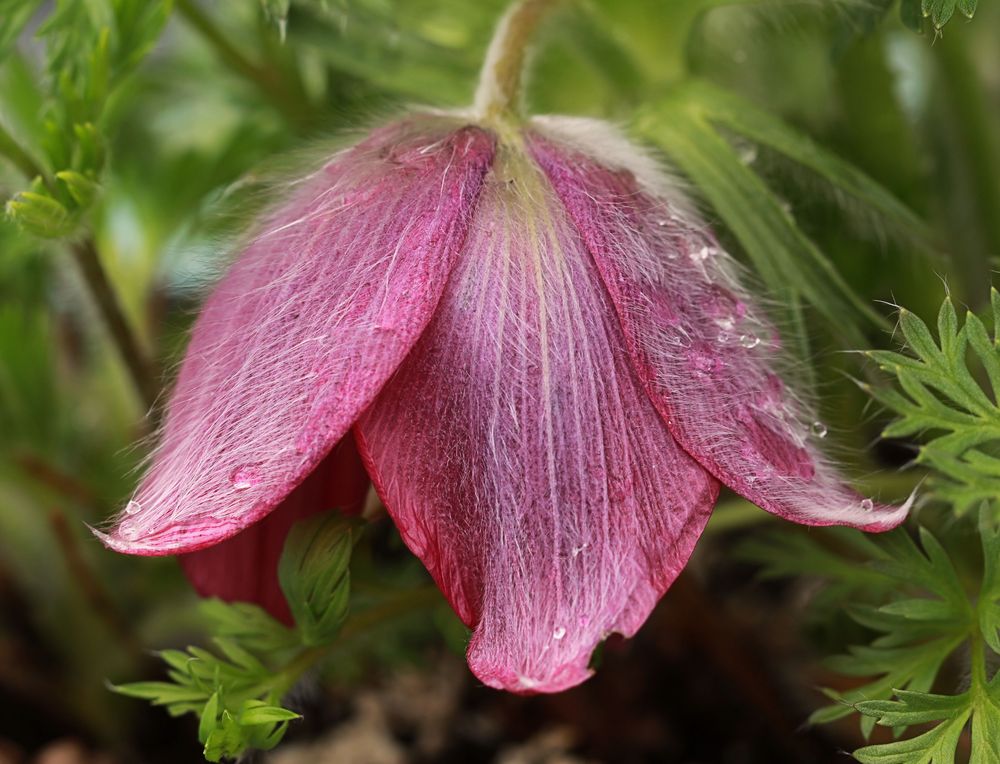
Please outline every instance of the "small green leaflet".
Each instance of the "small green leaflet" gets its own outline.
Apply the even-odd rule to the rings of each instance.
[[[1000,671],[987,683],[981,674],[973,677],[973,687],[968,691],[954,696],[898,691],[894,700],[861,702],[856,707],[858,711],[876,720],[879,725],[893,727],[938,722],[936,726],[918,736],[885,744],[866,746],[854,752],[855,759],[863,764],[954,764],[959,739],[971,717],[972,725],[972,750],[969,764],[994,764],[1000,760]]]
[[[938,316],[936,341],[926,323],[909,311],[900,310],[899,325],[911,355],[885,351],[871,351],[866,354],[896,379],[901,390],[861,385],[870,395],[899,417],[882,432],[884,437],[920,437],[924,440],[916,461],[933,471],[928,484],[936,497],[951,505],[958,516],[985,505],[995,516],[1000,495],[1000,463],[995,448],[1000,439],[1000,408],[995,402],[1000,394],[1000,353],[997,330],[1000,325],[1000,294],[994,289],[991,293],[994,332],[992,338],[980,318],[969,312],[961,329],[951,298],[945,299]]]
[[[170,682],[140,682],[111,687],[117,692],[164,707],[173,717],[191,713],[199,716],[198,734],[207,761],[217,761],[238,756],[247,749],[269,749],[278,743],[286,731],[288,722],[299,715],[279,705],[282,689],[281,672],[272,669],[234,637],[216,636],[213,640],[220,655],[197,647],[189,647],[186,651],[164,650],[158,654],[167,665]],[[235,623],[243,622],[239,632],[247,642],[272,645],[282,655],[280,647],[283,643],[286,656],[296,643],[292,633],[258,608],[244,603],[234,606],[210,599],[204,612],[212,619],[214,633],[233,633]]]
[[[323,658],[328,647],[338,635],[347,613],[350,580],[348,568],[354,537],[353,524],[334,511],[299,522],[288,535],[279,565],[279,579],[296,623],[295,629],[288,629],[255,604],[205,600],[202,605],[216,651],[191,646],[184,650],[164,650],[158,654],[167,666],[168,681],[140,682],[111,687],[114,691],[164,707],[172,715],[194,714],[199,717],[198,734],[206,760],[215,762],[240,756],[249,749],[268,750],[279,743],[297,713],[280,705],[282,699],[306,670]]]
[[[921,527],[918,543],[903,529],[871,538],[848,528],[794,535],[799,538],[790,542],[787,533],[767,541],[756,540],[744,549],[744,555],[763,563],[765,575],[817,575],[826,579],[835,597],[824,604],[831,608],[844,608],[844,602],[851,617],[875,635],[868,645],[857,645],[827,662],[829,668],[847,676],[865,678],[865,684],[843,693],[825,691],[836,703],[814,713],[810,721],[823,724],[859,711],[863,733],[869,735],[876,724],[893,728],[895,736],[903,736],[911,725],[924,725],[919,732],[890,743],[862,747],[853,755],[864,764],[953,764],[960,736],[971,723],[972,763],[1000,762],[997,748],[1000,737],[1000,673],[990,675],[1000,655],[1000,531],[982,515],[978,527],[982,550],[981,582],[977,591],[969,591],[951,556],[935,535]],[[952,694],[931,693],[931,688],[942,684],[944,661],[969,655],[968,670],[959,669],[959,675],[969,677],[969,690]],[[967,518],[950,527],[952,544],[963,548],[970,531]]]
[[[977,8],[978,0],[902,0],[900,13],[902,18],[907,25],[920,31],[919,19],[923,18],[928,19],[936,30],[943,28],[952,18],[957,10],[961,14],[969,19],[973,18]]]

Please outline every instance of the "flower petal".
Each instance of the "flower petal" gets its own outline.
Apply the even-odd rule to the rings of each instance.
[[[812,430],[825,431],[786,389],[775,369],[780,365],[780,339],[736,279],[736,265],[719,247],[709,231],[694,219],[667,180],[649,177],[648,164],[611,168],[590,157],[598,155],[598,145],[581,152],[587,138],[570,121],[555,126],[550,120],[541,127],[548,134],[531,139],[532,150],[573,219],[597,265],[618,312],[632,359],[648,394],[682,447],[723,483],[765,509],[793,521],[811,525],[849,525],[872,531],[885,530],[903,522],[912,500],[899,507],[879,505],[854,493],[816,447]]]
[[[467,653],[471,669],[488,685],[521,693],[559,691],[587,679],[592,650],[613,631],[632,636],[689,558],[717,496],[718,484],[675,444],[632,371],[615,311],[585,250],[540,173],[524,154],[502,152],[481,198],[468,240],[433,323],[358,425],[359,446],[375,485],[410,548],[421,558],[461,618],[475,630]]]
[[[209,299],[197,323],[168,410],[162,440],[151,467],[119,524],[103,539],[108,546],[131,554],[162,554],[192,551],[217,543],[264,517],[303,479],[345,433],[399,364],[430,320],[465,236],[470,213],[493,155],[493,136],[477,128],[461,128],[452,120],[426,116],[384,128],[358,146],[343,153],[310,178],[252,240]]]
[[[217,597],[225,600],[257,603],[286,625],[292,625],[292,617],[278,582],[277,569],[287,535],[295,523],[310,516],[336,508],[347,514],[358,514],[362,509],[370,482],[362,464],[353,437],[349,435],[343,439],[311,473],[266,517],[229,538],[211,547],[179,556],[180,563],[196,591],[203,597]]]

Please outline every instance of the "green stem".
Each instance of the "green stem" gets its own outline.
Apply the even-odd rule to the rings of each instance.
[[[93,239],[89,237],[71,245],[71,250],[90,294],[99,309],[115,345],[145,406],[149,409],[153,409],[158,393],[157,376],[149,359],[142,349],[125,316],[113,287],[101,262]]]
[[[254,84],[276,108],[280,111],[293,123],[302,123],[308,119],[308,109],[303,107],[301,88],[284,81],[274,69],[262,66],[249,59],[230,42],[210,17],[192,0],[175,0],[175,6],[178,12],[192,28],[198,32],[212,47],[225,64],[235,73]]]
[[[481,119],[488,122],[516,120],[520,113],[525,65],[530,45],[541,22],[561,0],[517,0],[508,10],[497,26],[482,69],[475,99],[475,110]]]

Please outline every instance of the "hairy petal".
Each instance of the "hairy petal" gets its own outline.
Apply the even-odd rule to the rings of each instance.
[[[347,514],[358,514],[362,509],[370,482],[355,445],[353,436],[347,435],[329,454],[268,516],[233,536],[211,547],[179,556],[180,563],[196,591],[203,597],[217,597],[226,601],[239,601],[256,603],[287,625],[292,625],[292,616],[279,585],[277,569],[287,535],[295,522],[335,508]]]
[[[209,299],[197,323],[169,407],[160,446],[134,499],[104,542],[118,550],[142,555],[190,552],[219,542],[266,516],[318,464],[378,392],[429,322],[464,238],[471,212],[493,153],[492,135],[442,118],[418,117],[384,128],[358,146],[343,153],[306,180],[251,241]]]
[[[718,484],[677,446],[642,389],[626,355],[617,317],[587,253],[542,177],[525,155],[502,153],[481,200],[464,252],[432,324],[358,425],[359,445],[375,484],[408,545],[421,558],[462,619],[475,630],[467,653],[471,669],[487,685],[521,693],[559,691],[587,679],[592,650],[612,632],[633,635],[686,562],[717,497]]]
[[[618,312],[631,358],[648,394],[682,447],[724,484],[765,509],[790,520],[808,525],[850,525],[873,531],[890,529],[904,520],[911,502],[899,507],[879,505],[854,493],[816,447],[810,429],[812,418],[784,385],[778,372],[781,339],[737,281],[737,267],[705,229],[674,200],[678,195],[664,179],[652,189],[646,176],[641,184],[629,167],[609,168],[591,157],[599,154],[581,151],[579,135],[564,143],[558,136],[559,128],[546,124],[547,138],[536,134],[531,140],[532,150],[571,215],[594,260]]]

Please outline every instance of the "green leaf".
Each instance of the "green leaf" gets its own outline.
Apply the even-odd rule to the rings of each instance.
[[[6,211],[9,218],[25,231],[43,238],[57,238],[67,236],[75,229],[76,221],[64,205],[45,192],[23,191],[7,202]]]
[[[874,214],[909,241],[927,246],[932,236],[925,223],[883,186],[850,164],[776,117],[735,93],[716,87],[705,81],[691,79],[674,89],[673,97],[702,112],[711,123],[723,127],[760,145],[768,147],[811,171],[831,185],[838,193],[851,199],[865,210]]]
[[[155,705],[163,705],[182,702],[205,701],[207,693],[199,689],[181,686],[164,682],[137,682],[127,684],[110,686],[114,692],[127,696],[151,701]]]
[[[856,346],[863,344],[863,334],[859,325],[845,317],[865,317],[872,325],[883,326],[885,322],[874,309],[855,294],[829,261],[800,229],[775,195],[761,179],[741,161],[737,153],[713,128],[709,116],[684,99],[668,98],[647,112],[638,124],[643,135],[661,147],[672,161],[691,179],[740,242],[761,278],[776,296],[799,297],[817,308],[835,329]]]
[[[900,309],[899,324],[911,356],[879,351],[867,353],[885,371],[894,376],[902,391],[867,388],[872,396],[899,417],[884,430],[885,437],[904,437],[921,436],[925,443],[916,461],[933,472],[928,485],[934,496],[951,505],[955,514],[960,515],[986,504],[996,516],[997,499],[1000,495],[1000,461],[993,455],[1000,440],[1000,408],[996,403],[1000,389],[1000,354],[996,342],[996,325],[992,341],[981,319],[968,312],[961,327],[950,299],[945,298],[939,311],[936,340],[926,323],[909,311]],[[995,317],[997,313],[997,299],[991,295]]]
[[[97,196],[99,191],[99,184],[72,170],[65,170],[56,173],[55,177],[65,185],[69,193],[79,206],[83,208],[88,208]]]
[[[4,59],[13,44],[42,3],[42,0],[0,0],[0,63]]]
[[[916,737],[887,744],[867,746],[854,752],[854,758],[863,764],[954,764],[955,750],[969,715],[967,710],[953,718]]]
[[[336,510],[297,523],[288,535],[278,569],[279,581],[305,645],[327,644],[336,634],[347,615],[350,590],[350,576],[348,567],[353,543],[353,523]]]
[[[198,736],[199,742],[206,743],[216,726],[219,713],[219,692],[215,691],[211,696],[204,706],[199,719]]]
[[[260,701],[246,701],[237,719],[238,723],[243,726],[251,726],[265,724],[272,724],[302,718],[299,714],[279,706],[268,705]]]

